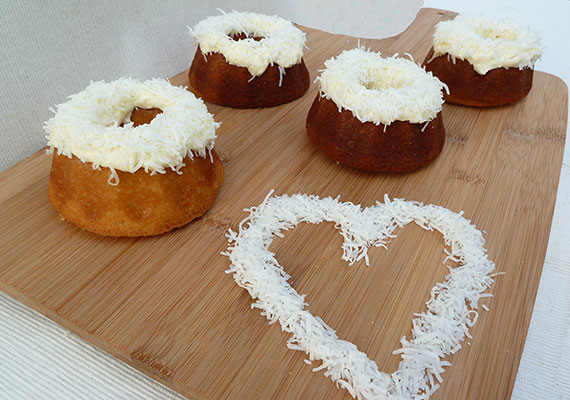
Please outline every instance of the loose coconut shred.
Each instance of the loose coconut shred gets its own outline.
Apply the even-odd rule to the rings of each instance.
[[[312,371],[322,371],[339,386],[347,390],[353,397],[367,399],[428,399],[442,381],[441,375],[450,363],[442,359],[458,351],[465,336],[470,338],[469,329],[476,321],[479,300],[492,295],[483,293],[494,283],[491,275],[495,265],[487,257],[482,234],[460,213],[455,213],[443,207],[385,197],[384,202],[363,210],[361,206],[328,197],[322,198],[301,194],[271,197],[271,192],[261,205],[246,210],[251,214],[240,223],[238,232],[228,231],[229,247],[223,254],[229,257],[232,265],[226,273],[232,273],[237,284],[246,289],[255,301],[251,308],[258,308],[271,323],[280,322],[282,330],[293,334],[287,343],[288,348],[305,352],[310,361],[319,360],[323,362]],[[376,363],[370,359],[352,343],[338,338],[334,330],[320,318],[312,315],[306,308],[305,296],[298,294],[288,282],[289,276],[269,249],[273,239],[302,222],[317,224],[324,221],[333,222],[344,238],[342,259],[351,265],[362,259],[369,265],[367,250],[369,246],[384,247],[394,235],[395,229],[413,221],[426,230],[436,230],[442,233],[447,247],[445,264],[449,259],[460,266],[447,266],[449,272],[444,282],[438,283],[432,288],[425,312],[414,314],[410,338],[401,337],[401,347],[392,353],[402,357],[398,370],[391,374],[380,372]]]

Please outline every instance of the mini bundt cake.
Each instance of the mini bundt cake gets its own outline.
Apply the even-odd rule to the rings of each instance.
[[[454,20],[437,23],[433,39],[433,45],[424,62],[424,66],[448,86],[450,92],[444,96],[446,102],[462,105],[484,107],[512,104],[524,98],[531,90],[533,78],[533,69],[536,61],[542,55],[538,36],[528,28],[511,21],[459,15]]]
[[[49,145],[53,155],[48,191],[50,201],[63,218],[82,228],[102,235],[115,236],[146,236],[160,234],[181,226],[202,215],[212,206],[224,176],[222,163],[213,148],[218,124],[208,112],[203,102],[185,89],[172,86],[165,80],[138,81],[131,79],[121,79],[111,83],[95,82],[65,103],[58,106],[55,116],[47,122],[45,127]]]
[[[308,135],[315,146],[333,160],[354,167],[376,172],[408,172],[427,165],[439,155],[445,142],[445,132],[441,116],[443,84],[412,61],[396,57],[382,58],[380,54],[358,48],[342,52],[338,57],[325,62],[325,69],[317,79],[320,85],[320,92],[315,99],[309,112],[306,123]]]
[[[275,16],[266,16],[261,14],[232,12],[218,16],[207,18],[196,25],[191,32],[198,44],[189,72],[189,87],[199,97],[215,104],[239,108],[255,108],[277,106],[294,100],[302,96],[307,90],[310,84],[309,74],[302,58],[306,35],[289,21]]]

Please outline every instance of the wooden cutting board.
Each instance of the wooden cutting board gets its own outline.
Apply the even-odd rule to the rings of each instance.
[[[247,215],[242,209],[260,204],[271,189],[277,194],[309,193],[335,197],[369,207],[385,195],[438,204],[457,212],[461,210],[485,233],[487,248],[501,274],[492,288],[493,297],[484,301],[491,311],[481,310],[477,324],[461,350],[449,359],[452,364],[443,375],[444,380],[434,399],[504,399],[510,396],[523,348],[547,246],[563,153],[567,114],[567,90],[561,79],[537,71],[533,90],[525,100],[512,106],[483,109],[444,105],[443,115],[448,138],[442,153],[432,165],[413,173],[392,175],[369,173],[338,165],[319,153],[306,138],[305,118],[318,89],[314,84],[301,100],[271,109],[238,110],[208,104],[216,119],[222,122],[216,147],[224,162],[227,176],[213,208],[202,218],[185,227],[155,238],[108,238],[89,233],[61,220],[46,198],[50,159],[42,150],[0,175],[0,289],[35,309],[108,352],[186,396],[198,399],[267,399],[350,398],[319,371],[313,374],[304,354],[286,349],[287,335],[250,308],[251,298],[224,271],[230,266],[227,258],[219,254],[227,247],[225,234]],[[370,268],[361,262],[349,268],[341,259],[341,237],[331,224],[301,225],[271,246],[280,262],[292,276],[291,283],[300,293],[306,293],[310,311],[319,315],[344,338],[375,359],[380,369],[389,372],[396,370],[399,358],[391,355],[403,335],[410,335],[412,313],[423,310],[431,287],[446,275],[442,237],[411,226],[401,231],[387,249],[370,249]],[[413,24],[401,35],[383,40],[360,40],[360,44],[387,55],[409,53],[420,62],[429,50],[434,24],[455,14],[440,10],[422,9]],[[309,46],[305,60],[313,80],[325,60],[357,45],[357,39],[305,28]],[[171,79],[174,84],[187,85],[186,71]]]

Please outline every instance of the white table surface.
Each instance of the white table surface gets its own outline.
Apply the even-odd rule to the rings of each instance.
[[[0,399],[77,399],[86,398],[109,399],[172,399],[180,396],[118,361],[52,322],[0,292]],[[553,222],[546,258],[526,343],[513,393],[512,399],[570,399],[570,224],[570,146],[567,140],[564,156]],[[459,2],[448,0],[425,0],[425,6],[463,12],[509,17],[531,25],[541,34],[546,52],[535,68],[559,76],[569,85],[570,79],[570,59],[568,41],[570,37],[570,1],[556,0],[547,2],[502,0],[496,1]]]

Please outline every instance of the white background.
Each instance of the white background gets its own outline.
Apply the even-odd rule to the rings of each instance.
[[[90,3],[52,0],[44,2],[24,1],[0,1],[0,139],[0,171],[26,157],[45,145],[42,123],[50,117],[49,107],[64,101],[67,96],[81,90],[92,80],[112,80],[126,75],[142,79],[171,76],[189,67],[195,46],[185,29],[205,17],[218,13],[217,8],[227,10],[247,10],[280,15],[307,26],[364,37],[385,37],[402,31],[412,21],[422,1],[385,0],[350,2],[300,1],[188,1],[155,2],[148,0],[119,2],[106,0]],[[67,399],[176,398],[175,394],[95,348],[0,292],[0,399],[41,398]],[[532,321],[513,394],[513,399],[561,399],[570,397],[570,226],[570,155],[567,142],[551,236]],[[533,26],[543,37],[545,52],[536,69],[555,74],[570,83],[570,60],[567,41],[570,36],[570,1],[563,0],[540,2],[524,0],[476,1],[426,0],[425,6],[495,16],[507,16]]]

